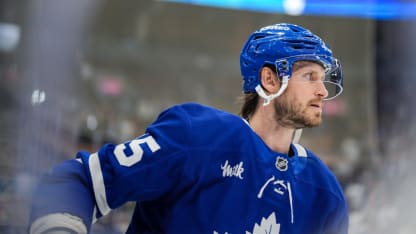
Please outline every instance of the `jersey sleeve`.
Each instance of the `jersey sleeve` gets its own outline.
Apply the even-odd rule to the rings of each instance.
[[[145,134],[133,140],[117,145],[110,144],[105,146],[96,153],[86,157],[81,155],[82,161],[87,165],[99,211],[104,214],[128,201],[143,201],[163,199],[166,194],[172,193],[176,190],[186,185],[187,180],[183,176],[183,167],[187,164],[186,157],[189,140],[187,138],[188,126],[186,113],[179,107],[175,107],[162,113],[157,120],[147,129]]]
[[[345,200],[340,200],[338,205],[329,215],[327,219],[326,226],[326,234],[348,234],[349,219],[348,210],[347,204]]]
[[[34,195],[34,200],[31,215],[32,220],[49,213],[69,213],[82,219],[88,229],[94,218],[94,209],[96,209],[97,217],[104,215],[128,201],[143,201],[168,199],[191,184],[193,179],[183,175],[189,164],[187,160],[187,144],[191,144],[188,135],[189,123],[185,112],[178,105],[161,113],[156,121],[147,128],[145,134],[133,140],[118,145],[110,144],[105,145],[97,152],[92,154],[81,152],[77,154],[77,160],[71,160],[57,166],[47,175],[41,181]]]
[[[69,230],[77,231],[75,233],[85,233],[89,226],[92,222],[94,210],[94,197],[91,190],[88,177],[84,167],[80,161],[74,160],[68,160],[59,165],[55,166],[50,172],[42,176],[39,183],[33,193],[29,223],[31,224],[29,233],[42,233],[47,230],[59,228],[64,229],[66,225]],[[49,217],[43,219],[40,217]],[[69,220],[65,220],[68,216]],[[71,214],[71,216],[64,215]]]

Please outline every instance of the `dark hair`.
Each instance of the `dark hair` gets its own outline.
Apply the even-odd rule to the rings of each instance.
[[[239,114],[245,119],[248,121],[252,115],[253,115],[256,110],[259,99],[259,95],[255,92],[251,93],[245,93],[241,96],[239,98],[240,102],[242,102],[242,106]],[[276,75],[277,73],[276,68],[274,64],[266,64],[262,67],[267,67],[271,69]]]
[[[257,107],[259,96],[257,93],[245,93],[238,99],[243,103],[242,105],[239,113],[242,117],[248,121],[254,113]]]

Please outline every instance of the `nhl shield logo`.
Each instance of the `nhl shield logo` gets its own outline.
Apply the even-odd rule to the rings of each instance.
[[[280,171],[286,171],[288,168],[288,161],[287,159],[280,156],[279,155],[276,159],[276,163],[275,164],[276,168]]]

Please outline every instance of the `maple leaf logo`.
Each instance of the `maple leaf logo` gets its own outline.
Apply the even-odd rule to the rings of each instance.
[[[280,230],[280,224],[277,223],[275,214],[274,212],[267,218],[262,218],[260,225],[256,223],[255,224],[252,233],[246,231],[246,234],[275,234],[279,234]]]

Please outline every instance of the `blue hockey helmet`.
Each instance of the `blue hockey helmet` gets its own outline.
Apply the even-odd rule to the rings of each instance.
[[[324,83],[328,91],[327,101],[337,96],[342,92],[343,86],[343,81],[341,65],[337,59],[333,57],[332,52],[328,45],[320,38],[307,29],[293,24],[281,23],[264,27],[254,32],[249,38],[243,47],[240,56],[240,67],[243,78],[243,91],[246,93],[256,92],[265,99],[265,104],[267,104],[274,98],[282,94],[287,87],[287,83],[291,76],[293,64],[298,61],[310,61],[319,63],[325,68],[326,76]],[[260,70],[266,65],[275,66],[279,77],[283,84],[277,94],[267,95],[261,87],[260,74]]]

